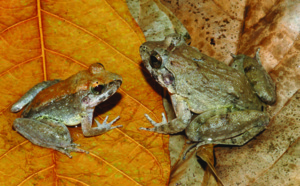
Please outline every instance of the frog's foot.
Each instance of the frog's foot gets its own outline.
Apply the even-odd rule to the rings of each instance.
[[[146,113],[145,116],[154,127],[152,128],[148,128],[140,127],[140,130],[143,130],[155,132],[165,134],[174,134],[180,132],[181,132],[186,128],[189,123],[189,120],[185,120],[185,121],[180,118],[176,118],[168,122],[164,113],[162,113],[162,121],[161,123],[157,123],[150,118]]]
[[[123,127],[122,125],[112,126],[114,127],[110,126],[115,123],[120,117],[120,116],[117,117],[112,121],[108,123],[107,124],[108,117],[108,115],[103,122],[102,124],[96,120],[94,121],[97,123],[97,127],[91,127],[91,125],[88,120],[84,120],[82,123],[82,129],[84,136],[95,136],[100,135],[110,130],[117,128]],[[87,117],[86,119],[88,119]]]
[[[72,157],[70,154],[70,152],[85,152],[87,155],[89,152],[79,148],[76,147],[81,145],[79,144],[71,143],[69,146],[65,147],[51,147],[54,149],[62,153],[67,155],[69,158],[73,158]]]
[[[148,131],[157,132],[163,133],[163,131],[161,131],[161,129],[164,125],[168,124],[166,117],[164,113],[162,113],[162,121],[161,123],[157,123],[148,116],[150,115],[145,114],[145,116],[148,120],[154,127],[155,128],[148,128],[140,127],[140,130],[144,130]]]
[[[96,119],[95,122],[96,122],[98,127],[97,128],[101,129],[105,128],[106,130],[107,131],[117,128],[123,127],[123,125],[119,125],[111,127],[111,125],[115,123],[120,117],[120,116],[117,117],[112,121],[108,123],[107,124],[108,116],[106,116],[106,117],[102,124],[98,121]]]

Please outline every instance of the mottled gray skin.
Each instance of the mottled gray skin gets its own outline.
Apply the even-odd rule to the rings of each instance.
[[[54,80],[40,83],[35,86],[16,103],[12,106],[11,111],[16,112],[20,110],[28,103],[29,103],[22,114],[22,118],[17,118],[14,122],[13,127],[26,138],[35,144],[44,147],[55,149],[67,155],[71,158],[70,151],[87,152],[76,147],[77,144],[73,143],[69,132],[66,125],[71,126],[77,125],[81,123],[83,134],[86,136],[94,136],[102,134],[112,129],[123,126],[120,125],[112,127],[111,126],[119,117],[107,124],[107,116],[102,125],[96,120],[98,127],[92,127],[94,109],[97,105],[106,100],[115,93],[122,83],[122,79],[119,75],[106,71],[100,63],[96,64],[92,64],[88,70],[81,71],[65,80],[61,81]],[[95,89],[98,86],[102,88]]]
[[[258,53],[256,59],[251,58],[244,55],[233,56],[235,59],[231,67],[199,52],[196,48],[188,46],[184,41],[180,35],[173,34],[166,37],[165,41],[151,42],[146,42],[140,46],[140,53],[145,66],[155,80],[162,86],[168,90],[177,117],[167,123],[164,114],[162,123],[156,123],[146,114],[147,119],[154,125],[154,128],[140,128],[143,130],[152,131],[160,133],[169,134],[177,133],[185,130],[187,136],[191,141],[200,142],[200,145],[212,143],[217,144],[242,145],[252,138],[260,132],[265,129],[269,122],[269,117],[265,108],[265,103],[272,104],[276,101],[275,86],[271,79],[260,63]]]

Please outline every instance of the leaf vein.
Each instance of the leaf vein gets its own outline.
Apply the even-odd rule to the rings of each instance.
[[[36,172],[29,176],[20,183],[17,185],[20,186],[21,185],[31,178],[39,173],[40,173],[47,170],[51,168],[54,168],[56,166],[54,165],[51,166],[46,168],[38,171],[39,172]]]
[[[104,0],[106,4],[109,4],[108,5],[115,14],[118,15],[118,16],[123,22],[124,23],[136,34],[137,38],[139,38],[140,44],[142,44],[142,42],[139,37],[135,30],[130,26],[132,25],[127,24],[129,23],[122,18],[124,17],[120,17],[122,16],[111,6],[112,5],[107,2],[107,0]]]
[[[38,17],[39,16],[36,16],[29,18],[16,23],[6,28],[0,32],[0,35],[12,28],[18,26],[23,23],[30,21]]]
[[[100,157],[93,153],[90,153],[90,155],[91,155],[98,159],[102,161],[113,168],[117,171],[119,172],[130,180],[134,182],[139,185],[142,185],[129,176],[127,174],[116,167],[108,162],[104,159]]]
[[[42,56],[38,56],[33,58],[32,58],[17,64],[16,64],[10,68],[6,70],[1,73],[0,72],[0,77],[8,73],[12,70],[18,67],[19,66],[20,66],[36,59],[40,58]]]
[[[81,184],[89,186],[88,184],[84,183],[84,182],[77,179],[76,179],[69,177],[60,175],[56,175],[58,176],[56,177],[63,178],[77,182],[81,183]]]
[[[5,156],[12,151],[13,151],[19,147],[29,142],[30,141],[26,140],[25,141],[12,148],[2,155],[0,156],[0,160]]]
[[[70,57],[63,54],[49,49],[44,49],[47,51],[60,56],[68,59],[74,62],[75,63],[79,64],[79,65],[84,67],[87,68],[88,68],[88,66]]]
[[[43,63],[44,79],[46,82],[47,78],[46,63],[45,56],[45,52],[44,39],[42,23],[41,10],[41,4],[40,0],[37,0],[37,4],[38,20],[39,29],[40,39],[41,49],[42,55],[41,53]]]
[[[47,11],[43,10],[40,10],[43,12],[47,14],[57,18],[61,20],[64,20],[65,22],[70,24],[84,32],[93,37],[102,42],[107,46],[117,53],[124,57],[129,61],[136,65],[138,68],[142,68],[139,65],[130,58],[124,54],[120,51],[116,49],[116,48],[109,44],[105,41],[96,35],[84,28],[83,28],[80,26],[74,23],[59,16],[51,13]]]

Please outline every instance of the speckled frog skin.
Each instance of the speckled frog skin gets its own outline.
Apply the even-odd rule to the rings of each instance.
[[[22,114],[22,118],[18,118],[13,122],[13,127],[26,138],[33,143],[40,146],[55,149],[67,155],[71,158],[70,151],[87,152],[76,147],[78,145],[73,143],[69,132],[66,126],[73,126],[81,123],[82,129],[84,136],[94,136],[102,134],[110,130],[118,127],[122,127],[121,125],[112,127],[111,126],[119,117],[108,123],[106,118],[103,124],[95,120],[99,127],[92,127],[94,109],[97,105],[106,100],[115,93],[122,83],[122,76],[106,71],[101,63],[95,63],[90,66],[88,70],[81,71],[65,80],[61,80],[46,81],[38,84],[31,89],[16,103],[12,106],[11,111],[16,112],[20,111],[23,107],[27,105]]]
[[[160,133],[169,134],[177,133],[185,130],[185,132],[189,140],[205,144],[212,143],[219,144],[242,145],[266,128],[269,122],[269,117],[266,111],[266,104],[272,104],[276,101],[275,86],[270,77],[260,63],[258,51],[255,59],[242,55],[233,56],[235,61],[229,66],[210,57],[199,52],[196,48],[188,46],[180,35],[174,34],[168,36],[162,41],[149,41],[141,45],[140,52],[144,65],[156,81],[169,92],[176,116],[176,118],[168,122],[163,113],[163,120],[160,124],[155,122],[147,115],[148,120],[154,125],[154,128],[140,128],[143,130],[152,131]]]

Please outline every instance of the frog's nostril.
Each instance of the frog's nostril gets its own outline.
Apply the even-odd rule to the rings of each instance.
[[[109,85],[110,87],[114,85],[118,86],[119,88],[121,86],[122,82],[121,80],[115,80],[109,83]]]
[[[123,81],[117,80],[116,79],[116,84],[119,86],[121,86],[122,82]]]

